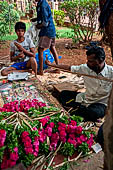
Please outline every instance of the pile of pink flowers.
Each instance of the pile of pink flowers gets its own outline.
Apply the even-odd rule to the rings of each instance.
[[[39,148],[39,140],[37,136],[34,137],[34,141],[32,145],[32,141],[30,137],[29,138],[29,133],[26,131],[24,131],[21,136],[22,141],[24,144],[24,149],[27,155],[29,154],[33,154],[36,158],[38,156]]]
[[[10,168],[14,166],[15,164],[16,166],[16,161],[17,161],[19,157],[18,156],[18,149],[16,146],[14,149],[14,152],[11,152],[11,150],[8,150],[8,152],[4,152],[1,166],[1,170],[4,169]],[[4,129],[0,129],[0,148],[4,147],[4,145],[6,138],[6,131]],[[9,159],[8,157],[9,154]]]
[[[22,100],[19,102],[18,100],[12,101],[14,102],[10,102],[8,103],[3,105],[3,107],[0,107],[0,112],[20,112],[18,111],[22,112],[26,112],[32,107],[36,108],[37,110],[37,108],[46,106],[46,104],[38,101],[37,99],[32,99],[34,100],[27,99],[29,100]]]
[[[74,145],[75,149],[76,148],[82,144],[82,142],[86,142],[87,143],[89,148],[91,149],[91,145],[92,146],[94,142],[93,137],[94,137],[93,134],[90,134],[90,138],[88,139],[83,133],[82,135],[83,128],[81,126],[77,126],[77,125],[76,121],[72,120],[71,119],[69,124],[61,123],[63,122],[58,122],[58,131],[56,133],[52,133],[53,129],[55,125],[52,121],[50,124],[49,123],[45,129],[43,128],[40,133],[41,140],[39,141],[43,142],[45,141],[47,136],[50,137],[50,150],[56,150],[56,148],[58,144],[59,140],[60,141],[63,143],[67,142]],[[40,120],[40,121],[42,124],[44,126],[46,125],[50,118],[49,116],[48,116]]]
[[[16,165],[17,160],[19,159],[18,153],[18,149],[16,146],[13,150],[15,151],[11,152],[9,149],[8,153],[6,152],[4,153],[3,158],[1,165],[1,170],[7,169],[12,167]],[[9,159],[8,157],[9,154]]]
[[[0,129],[0,148],[4,146],[4,144],[6,137],[6,131],[4,129]]]
[[[83,130],[81,126],[77,126],[77,125],[76,121],[72,120],[71,119],[69,124],[61,123],[63,122],[58,122],[58,131],[55,133],[53,133],[53,129],[55,126],[54,122],[47,123],[50,120],[50,118],[51,117],[47,116],[43,118],[39,121],[41,122],[43,127],[42,129],[38,129],[38,132],[39,136],[35,136],[34,141],[33,143],[30,137],[29,138],[29,133],[26,131],[23,132],[21,136],[22,140],[22,141],[24,144],[24,149],[27,155],[28,153],[33,154],[35,157],[38,156],[39,149],[40,145],[40,143],[45,143],[43,142],[47,141],[47,137],[49,137],[50,142],[49,149],[50,151],[54,151],[56,150],[59,143],[60,142],[62,142],[64,144],[67,142],[71,144],[76,148],[82,144],[82,142],[86,142],[88,145],[88,146],[90,150],[94,142],[93,137],[94,137],[92,133],[90,136],[90,138],[88,138],[83,134],[82,133]],[[34,128],[35,131],[37,131],[37,128]]]
[[[60,147],[64,148],[63,155],[68,149],[67,155],[69,155],[71,149],[71,151],[73,151],[71,155],[77,150],[80,148],[84,147],[84,142],[86,148],[82,148],[84,150],[88,148],[88,152],[90,149],[94,142],[94,135],[90,132],[87,136],[85,131],[85,134],[82,126],[78,126],[76,121],[76,118],[70,118],[65,116],[61,118],[59,113],[58,115],[52,116],[54,117],[47,116],[35,122],[30,122],[30,126],[31,125],[33,130],[29,129],[30,128],[26,125],[22,125],[19,129],[17,128],[14,134],[12,130],[15,126],[11,125],[11,130],[9,131],[10,126],[6,123],[3,124],[5,125],[0,124],[0,154],[1,162],[0,166],[2,170],[13,167],[15,164],[16,166],[17,161],[22,160],[22,162],[24,162],[26,167],[31,164],[34,159],[39,155],[45,152],[47,154],[52,151],[55,151],[61,142],[62,146]],[[35,99],[31,100],[24,100],[20,101],[20,103],[17,101],[11,102],[7,104],[5,104],[3,108],[0,108],[0,111],[10,112],[14,112],[21,111],[27,112],[29,108],[33,107],[37,109],[37,108],[46,106],[46,104],[41,102],[37,102],[39,101]],[[12,135],[16,142],[14,144],[12,138],[10,138]],[[12,141],[11,145],[10,146],[12,147],[9,147],[9,142],[6,141]]]

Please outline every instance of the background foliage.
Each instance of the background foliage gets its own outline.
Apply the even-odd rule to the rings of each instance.
[[[9,33],[10,35],[12,31],[13,31],[15,23],[19,20],[19,14],[17,10],[15,9],[13,4],[8,4],[8,2],[6,1],[0,1],[0,37],[1,37],[8,34]]]
[[[61,3],[60,8],[61,9],[65,12],[66,15],[69,19],[71,23],[71,28],[75,29],[74,30],[74,35],[75,33],[74,39],[75,43],[77,41],[88,41],[92,40],[93,35],[95,31],[97,22],[98,14],[99,10],[98,9],[98,0],[75,0],[73,1],[64,1],[64,3]]]

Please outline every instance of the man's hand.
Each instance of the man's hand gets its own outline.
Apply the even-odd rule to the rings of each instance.
[[[15,42],[14,41],[15,46],[21,51],[23,51],[23,47],[19,44]]]
[[[47,59],[47,55],[46,57],[45,64],[50,66],[51,64],[51,62]]]

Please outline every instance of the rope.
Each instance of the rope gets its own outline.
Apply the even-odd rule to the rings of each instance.
[[[97,76],[90,75],[86,74],[82,74],[77,72],[71,72],[71,71],[59,68],[56,66],[50,66],[58,69],[59,69],[64,72],[69,72],[67,73],[75,74],[80,76],[84,76],[97,79],[106,81],[113,82],[113,80],[110,79],[105,77]]]

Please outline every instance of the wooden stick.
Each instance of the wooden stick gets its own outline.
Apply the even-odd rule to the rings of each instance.
[[[5,121],[10,119],[17,115],[17,112],[13,114],[12,115],[5,119]]]
[[[44,155],[42,155],[38,157],[32,161],[32,164],[36,163],[38,161],[40,160],[38,159],[42,159],[40,158],[44,157]]]
[[[33,123],[32,119],[29,117],[23,112],[19,112],[19,114],[23,114],[21,115],[25,117]]]
[[[53,154],[53,156],[50,162],[49,163],[48,168],[47,166],[47,170],[49,170],[49,168],[51,165],[56,155],[60,148],[62,144],[62,142],[61,142],[57,149]]]
[[[80,154],[75,158],[62,163],[52,167],[54,168],[52,169],[55,169],[61,166],[62,166],[67,163],[70,162],[76,161],[81,157],[82,153],[81,151]]]
[[[58,112],[54,112],[56,113],[47,114],[43,114],[38,116],[40,117],[36,118],[31,119],[34,121],[34,120],[38,120],[43,118],[48,115],[51,116],[58,114]]]
[[[84,76],[88,77],[102,80],[106,81],[113,82],[113,80],[110,79],[105,77],[97,76],[96,76],[85,74],[81,73],[83,74],[76,72],[71,72],[71,71],[59,68],[56,66],[49,66],[52,67],[57,68],[64,72],[69,72],[67,73],[75,74],[80,76]]]

